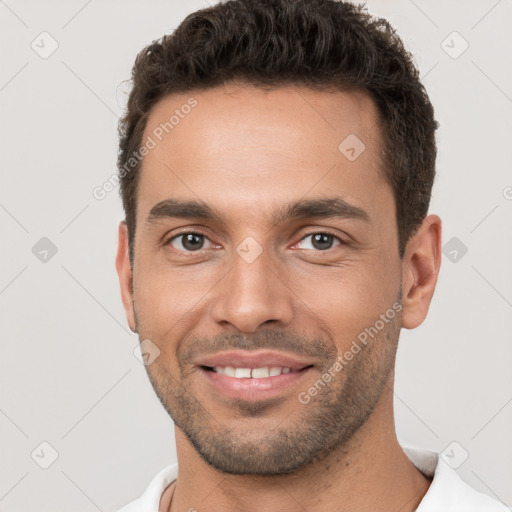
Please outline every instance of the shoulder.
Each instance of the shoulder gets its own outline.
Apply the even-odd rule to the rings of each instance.
[[[442,510],[446,512],[510,512],[509,508],[501,502],[476,490],[466,483],[457,473],[438,453],[402,446],[404,451],[414,465],[427,476],[433,479],[429,488],[416,512],[438,512]]]

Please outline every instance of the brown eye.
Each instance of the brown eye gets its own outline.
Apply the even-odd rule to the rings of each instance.
[[[300,243],[311,238],[310,247],[305,247],[306,249],[311,248],[315,250],[321,251],[325,251],[331,249],[336,245],[340,245],[342,242],[339,237],[329,233],[319,232],[307,235],[303,238]],[[335,241],[339,242],[334,245]]]
[[[168,242],[172,247],[178,250],[187,252],[191,252],[199,250],[204,248],[205,240],[207,240],[204,234],[196,233],[191,232],[189,233],[183,233],[171,238]]]

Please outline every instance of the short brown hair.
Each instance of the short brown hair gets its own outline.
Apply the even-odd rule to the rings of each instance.
[[[228,82],[239,81],[258,86],[304,85],[315,89],[364,90],[371,96],[377,105],[384,143],[384,174],[393,189],[396,205],[400,257],[404,255],[405,245],[427,215],[435,173],[436,147],[435,132],[439,125],[434,118],[434,111],[411,55],[405,48],[397,33],[386,20],[371,16],[363,5],[331,0],[230,0],[189,14],[173,33],[154,41],[139,53],[132,70],[132,87],[125,114],[119,122],[120,144],[118,158],[120,188],[129,236],[130,258],[133,265],[137,184],[140,171],[140,161],[127,173],[127,164],[133,154],[139,151],[150,110],[163,97],[170,94],[212,88]]]

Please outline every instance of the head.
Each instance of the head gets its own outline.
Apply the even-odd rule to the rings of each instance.
[[[434,111],[408,52],[390,25],[349,3],[316,0],[231,0],[189,15],[172,34],[152,43],[138,55],[133,70],[133,86],[120,128],[119,174],[126,219],[120,225],[117,264],[126,314],[131,328],[161,352],[147,367],[149,378],[162,404],[199,455],[211,466],[228,473],[269,475],[296,472],[319,461],[346,445],[375,412],[392,384],[395,356],[401,327],[414,328],[424,320],[435,288],[440,262],[440,219],[427,213],[435,171],[436,148]],[[211,385],[205,360],[230,350],[295,356],[306,368],[280,394],[230,397]]]

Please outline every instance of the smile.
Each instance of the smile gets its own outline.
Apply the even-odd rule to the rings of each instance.
[[[218,366],[214,367],[200,366],[200,372],[210,389],[228,398],[249,401],[255,401],[268,399],[291,393],[295,388],[298,392],[307,386],[299,386],[314,365],[310,365],[301,369],[291,369],[287,367],[268,367],[248,368],[225,366],[227,367]]]
[[[224,367],[220,366],[217,366],[212,368],[206,367],[205,368],[230,377],[241,378],[266,378],[289,373],[292,371],[290,367],[276,367],[246,368],[237,368],[229,366]]]

